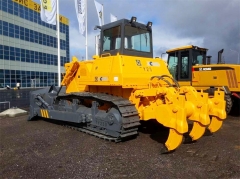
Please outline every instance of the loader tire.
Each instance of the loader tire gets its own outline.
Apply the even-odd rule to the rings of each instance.
[[[231,95],[225,95],[226,107],[226,113],[229,114],[231,110],[233,105],[233,101],[232,100]]]

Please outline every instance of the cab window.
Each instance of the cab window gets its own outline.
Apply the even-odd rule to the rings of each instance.
[[[121,30],[120,26],[116,26],[118,27],[112,27],[114,28],[107,29],[103,31],[103,51],[107,51],[112,50],[120,49],[121,45]]]
[[[170,72],[173,77],[173,78],[177,79],[177,69],[178,59],[177,55],[178,54],[173,53],[169,54],[168,59],[168,68]]]
[[[125,29],[124,48],[128,50],[132,50],[144,52],[150,52],[151,50],[151,43],[150,32],[144,29],[142,29],[126,25],[125,28]]]
[[[180,73],[180,78],[183,79],[188,79],[189,77],[189,52],[181,52],[181,61],[180,66],[181,64]]]
[[[205,63],[206,52],[202,51],[199,51],[193,50],[193,56],[192,60],[193,58],[192,64],[195,65],[200,65],[205,64],[204,61]]]

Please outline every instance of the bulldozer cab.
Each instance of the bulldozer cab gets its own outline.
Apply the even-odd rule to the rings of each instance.
[[[143,24],[136,22],[136,17],[132,17],[131,20],[123,19],[104,25],[100,27],[101,26],[95,26],[101,29],[100,46],[100,56],[110,55],[112,56],[117,55],[118,52],[121,55],[135,56],[152,58],[153,56],[152,39],[152,32],[151,28],[152,24],[151,22],[146,23],[148,24]]]
[[[186,85],[191,85],[192,75],[192,66],[201,65],[206,64],[206,54],[208,49],[202,48],[196,46],[188,45],[190,46],[186,46],[169,50],[167,51],[168,57],[168,68],[173,77],[178,81],[181,81],[181,84]]]

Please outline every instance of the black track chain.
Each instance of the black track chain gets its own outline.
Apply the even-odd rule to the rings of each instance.
[[[135,136],[139,133],[137,131],[140,124],[139,119],[138,112],[136,109],[134,104],[133,104],[127,99],[103,93],[80,92],[79,92],[75,93],[71,93],[65,94],[67,93],[63,93],[58,97],[71,97],[76,96],[84,99],[88,99],[100,101],[103,101],[111,103],[116,107],[117,107],[120,112],[122,116],[122,123],[123,121],[122,130],[120,136],[120,138],[113,137],[102,134],[94,131],[89,128],[85,127],[77,127],[65,125],[66,126],[73,129],[92,135],[105,140],[119,142],[124,138],[134,136]]]
[[[62,125],[64,126],[72,129],[75,130],[86,133],[87,134],[89,134],[98,138],[99,138],[109,141],[115,142],[119,142],[122,141],[118,138],[108,136],[92,131],[89,130],[84,128],[77,127],[66,125]]]

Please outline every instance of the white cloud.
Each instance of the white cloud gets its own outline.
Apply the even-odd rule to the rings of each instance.
[[[193,1],[187,0],[150,0],[146,3],[146,1],[132,0],[130,4],[129,0],[98,0],[98,2],[104,5],[104,22],[107,23],[110,21],[110,13],[112,13],[118,17],[118,19],[125,18],[129,19],[133,16],[137,16],[137,21],[147,23],[147,21],[152,21],[153,23],[154,56],[159,56],[168,49],[189,44],[192,44],[204,47],[209,49],[208,54],[213,55],[212,59],[217,59],[217,52],[224,47],[224,57],[231,62],[236,62],[237,54],[228,49],[233,49],[239,52],[240,46],[240,10],[240,0],[217,0],[207,1],[197,0]],[[60,7],[60,13],[70,19],[70,54],[80,53],[82,57],[85,56],[85,39],[79,34],[77,29],[78,27],[73,0],[61,0]],[[89,57],[93,55],[95,51],[95,43],[94,36],[98,33],[92,29],[98,24],[97,12],[93,0],[88,0],[88,29],[89,33],[88,40]]]
[[[154,56],[156,56],[160,57],[162,53],[165,53],[167,49],[171,49],[173,48],[182,46],[187,45],[196,45],[202,47],[203,47],[203,43],[204,39],[203,37],[196,38],[186,37],[182,37],[182,38],[178,36],[172,32],[164,30],[165,29],[161,26],[153,26],[153,44]],[[166,55],[163,55],[164,59],[166,60]]]
[[[86,50],[86,38],[79,33],[78,28],[77,28],[74,26],[70,26],[69,30],[70,42],[70,55],[71,53],[70,59],[72,55],[73,56],[79,57],[77,58],[82,59],[83,56],[85,60]],[[99,30],[96,30],[96,31],[88,33],[87,39],[88,51],[88,59],[92,59],[92,57],[95,53],[95,36],[99,34]]]

